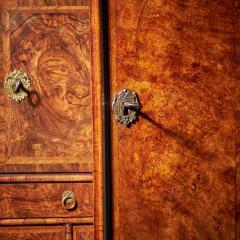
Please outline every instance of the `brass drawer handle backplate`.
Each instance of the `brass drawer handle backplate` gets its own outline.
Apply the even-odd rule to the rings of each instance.
[[[65,191],[64,191],[62,195],[62,203],[63,207],[67,210],[73,210],[76,206],[77,202],[76,201],[75,196],[73,192],[69,190]]]
[[[30,82],[28,74],[19,70],[16,69],[10,73],[5,79],[4,84],[4,88],[6,92],[6,93],[13,101],[20,102],[28,96],[30,92]]]

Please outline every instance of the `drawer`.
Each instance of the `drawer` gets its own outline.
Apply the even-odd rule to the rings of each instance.
[[[68,231],[66,230],[66,226],[62,225],[60,226],[24,226],[4,227],[0,227],[0,239],[3,240],[37,240],[50,240],[48,239],[55,240],[64,240],[69,239],[69,238],[67,238]],[[74,226],[70,229],[70,239],[76,240],[93,240],[94,238],[94,230],[92,225],[87,225],[89,226],[80,225],[82,226]]]
[[[18,227],[14,226],[16,227],[1,227],[0,230],[0,239],[3,240],[32,240],[36,239],[47,240],[51,239],[52,240],[64,240],[66,239],[65,234],[65,226],[44,226]]]
[[[93,217],[93,183],[25,183],[23,184],[0,184],[0,218],[24,218],[65,217]],[[70,196],[63,199],[63,193],[68,190],[75,194],[76,205],[72,210],[68,210],[64,207],[70,207],[73,202]],[[63,206],[63,201],[65,206]]]

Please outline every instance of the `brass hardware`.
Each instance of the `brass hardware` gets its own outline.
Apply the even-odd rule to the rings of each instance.
[[[72,191],[68,190],[66,191],[64,191],[62,195],[62,203],[63,207],[67,210],[71,210],[75,208],[76,206],[76,202],[77,204],[74,193]]]
[[[115,119],[120,123],[127,127],[128,127],[135,121],[136,121],[138,113],[140,109],[140,105],[137,94],[126,89],[123,89],[114,95],[114,98],[112,104],[113,113],[115,114]]]
[[[8,75],[5,79],[4,83],[4,87],[7,94],[11,99],[17,102],[20,102],[28,96],[30,91],[30,81],[27,73],[23,72],[19,70],[16,69]]]

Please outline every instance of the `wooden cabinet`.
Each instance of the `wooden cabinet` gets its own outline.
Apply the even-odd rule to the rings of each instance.
[[[0,136],[0,239],[15,239],[32,240],[39,239],[70,240],[81,239],[85,240],[102,239],[102,163],[101,156],[102,142],[101,91],[99,13],[98,1],[77,0],[59,1],[16,1],[0,0]]]
[[[239,189],[239,79],[239,2],[228,0],[211,1],[205,0],[109,0],[107,5],[105,1],[91,0],[0,0],[0,239],[103,240],[103,176],[109,173],[105,186],[112,184],[113,209],[108,209],[113,220],[112,239],[117,240],[219,240],[233,240],[239,238]],[[110,104],[115,94],[124,89],[137,93],[140,103],[137,107],[128,102],[119,105],[125,122],[134,107],[138,115],[137,121],[127,127],[117,122],[114,116],[110,119]],[[100,35],[100,17],[108,18],[106,25],[102,24],[103,31]],[[102,63],[109,55],[109,68],[102,68]],[[107,209],[110,199],[107,194],[105,198]],[[111,157],[103,162],[102,155]]]

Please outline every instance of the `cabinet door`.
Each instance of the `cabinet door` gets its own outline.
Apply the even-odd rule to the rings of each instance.
[[[114,234],[115,240],[142,240],[215,239],[235,240],[235,167],[236,147],[235,143],[236,129],[235,114],[237,101],[236,94],[236,87],[234,51],[234,17],[236,6],[230,0],[214,1],[172,1],[156,0],[152,1],[130,0],[123,1],[111,0],[109,12],[110,19],[111,73],[111,95],[125,88],[137,93],[142,107],[137,122],[128,128],[113,121],[113,154]]]
[[[90,8],[87,1],[51,1],[47,4],[42,1],[35,2],[31,1],[9,1],[1,0],[0,22],[1,26],[0,37],[0,63],[1,67],[0,77],[1,81],[0,98],[0,121],[1,125],[0,142],[0,173],[53,172],[93,172],[93,145],[95,133],[93,127],[97,118],[96,114],[98,107],[97,99],[100,95],[97,91],[97,85],[94,79],[98,71],[96,67],[93,67],[96,56],[94,54],[93,39],[95,35],[94,28],[90,32]],[[27,74],[30,82],[30,89],[26,98],[20,102],[13,101],[4,90],[4,79],[16,69]],[[16,79],[8,84],[15,84]],[[24,91],[21,87],[19,92]],[[91,55],[94,55],[93,61]]]

